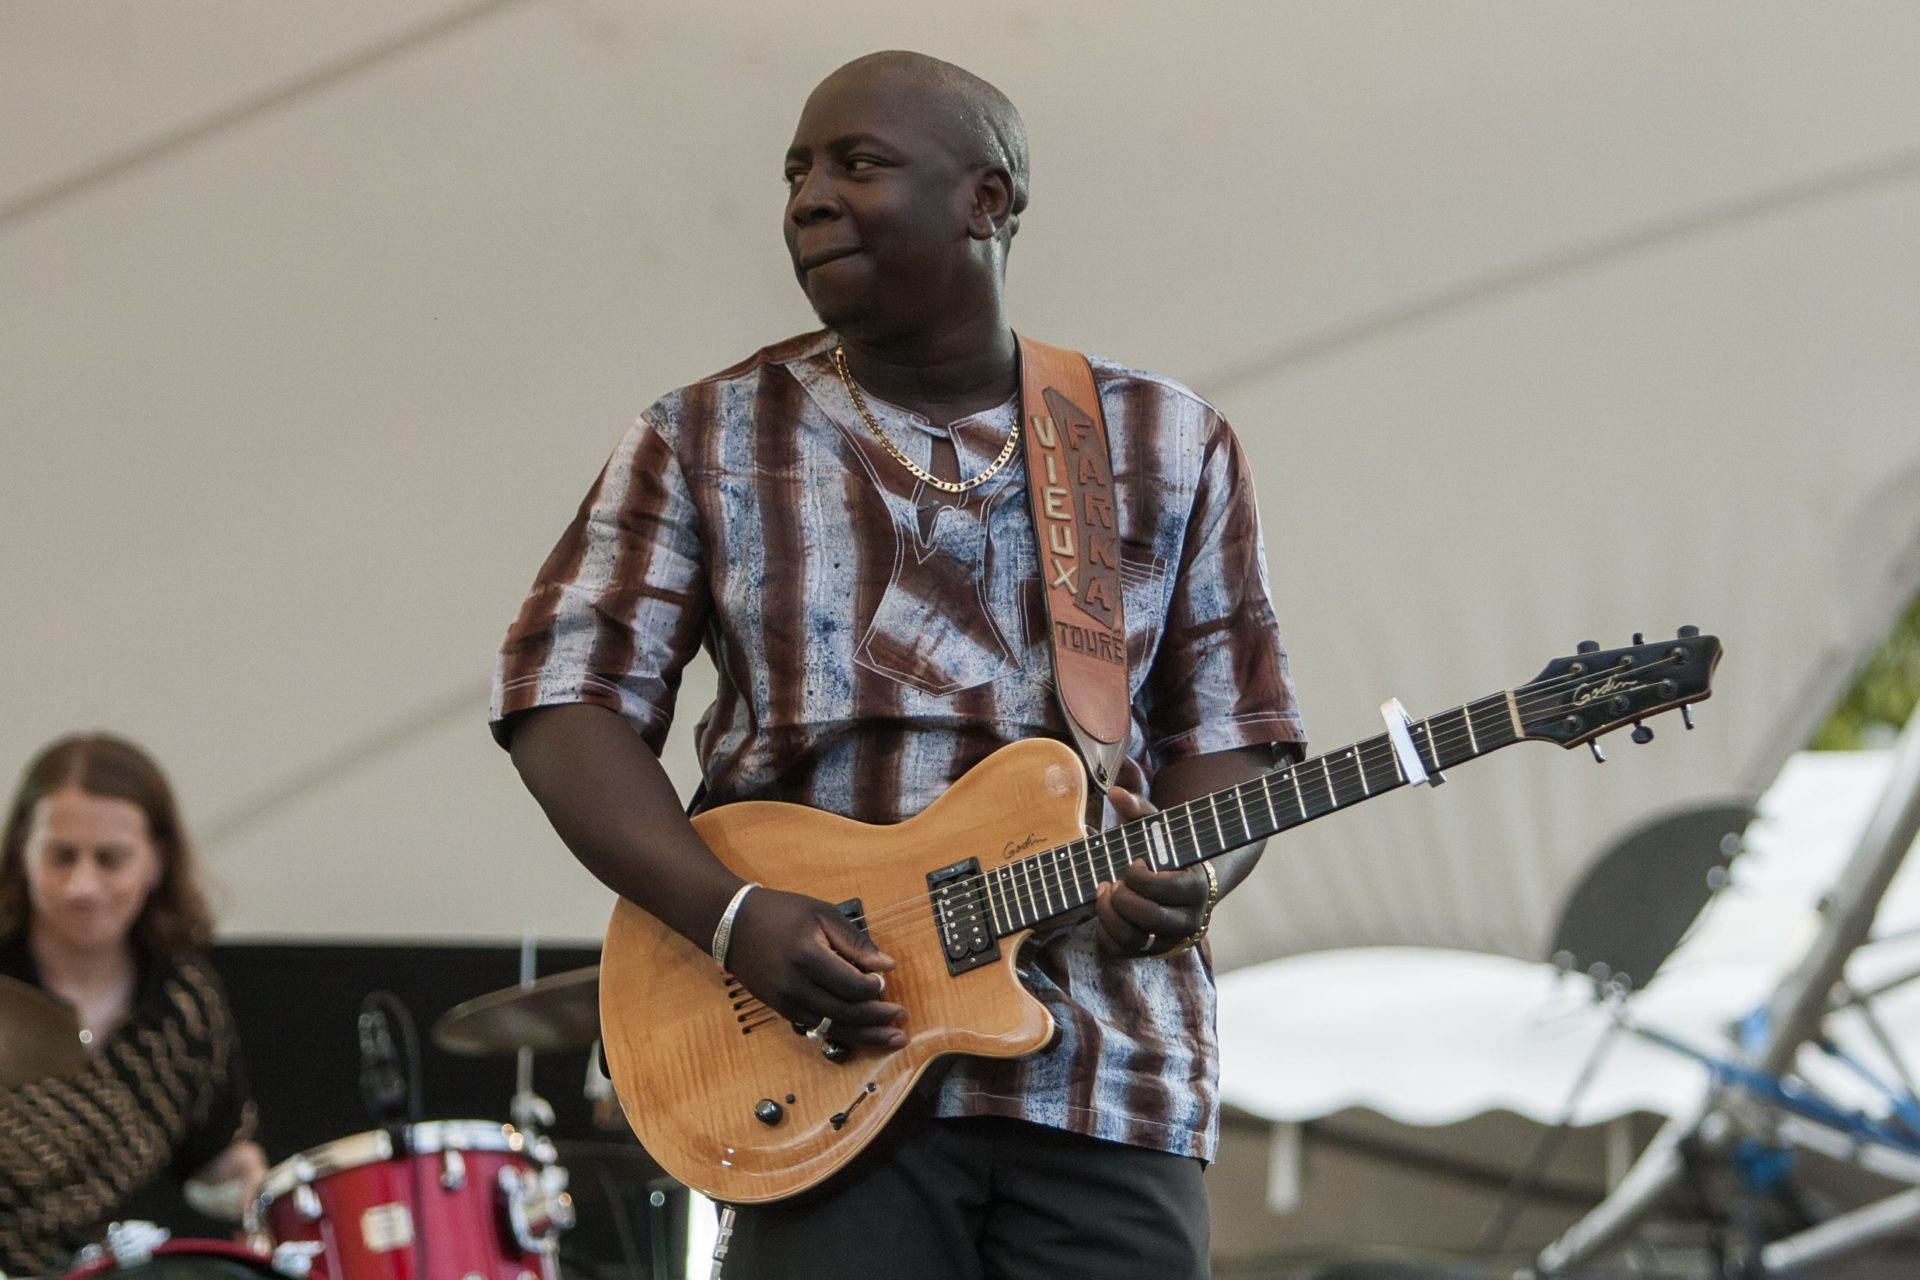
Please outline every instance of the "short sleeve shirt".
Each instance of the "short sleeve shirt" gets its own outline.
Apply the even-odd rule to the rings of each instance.
[[[683,667],[703,647],[718,670],[718,692],[694,729],[708,807],[750,799],[795,802],[870,823],[894,823],[920,812],[993,750],[1026,737],[1069,738],[1054,691],[1039,563],[1020,457],[979,487],[951,495],[919,482],[873,437],[832,368],[833,335],[819,332],[766,348],[736,367],[663,397],[627,432],[538,576],[499,653],[491,715],[503,743],[515,713],[562,703],[595,703],[620,713],[657,753],[664,744]],[[1134,731],[1118,782],[1143,791],[1158,768],[1189,755],[1304,740],[1269,590],[1251,477],[1235,435],[1214,408],[1176,383],[1092,358],[1112,455]],[[1010,1116],[1108,1139],[1211,1159],[1217,1139],[1214,989],[1202,948],[1162,961],[1116,963],[1097,952],[1092,921],[1038,938],[1021,958],[1026,984],[1053,1013],[1059,1035],[1045,1051],[1014,1061],[963,1060],[942,1081],[939,1114]],[[929,470],[936,438],[951,440],[963,475],[978,474],[1000,453],[1017,418],[1014,401],[943,427],[868,397],[868,407],[899,449]]]

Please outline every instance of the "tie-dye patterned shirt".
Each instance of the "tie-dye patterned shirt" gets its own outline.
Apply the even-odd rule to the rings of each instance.
[[[1068,736],[1053,690],[1042,585],[1020,457],[984,485],[953,495],[919,482],[872,438],[832,367],[833,335],[818,332],[764,349],[740,365],[662,398],[628,431],[537,577],[499,655],[491,717],[502,742],[514,714],[546,705],[587,702],[618,711],[657,753],[669,731],[681,669],[703,646],[718,670],[718,694],[694,730],[708,807],[753,798],[801,803],[874,824],[916,815],[973,765],[1016,739]],[[1141,792],[1157,767],[1189,755],[1304,740],[1269,593],[1251,478],[1234,434],[1214,409],[1177,383],[1092,359],[1113,458],[1134,729],[1120,784]],[[1202,947],[1165,961],[1115,962],[1099,954],[1090,920],[1030,943],[1021,970],[1060,1028],[1050,1048],[1022,1060],[965,1060],[942,1081],[939,1114],[1010,1116],[1107,1139],[1211,1159],[1217,1142],[1214,988]],[[935,438],[951,440],[963,476],[981,472],[999,453],[1016,419],[1014,401],[943,427],[869,397],[868,406],[903,452],[930,471]]]

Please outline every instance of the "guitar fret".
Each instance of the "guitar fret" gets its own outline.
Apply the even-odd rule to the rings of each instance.
[[[1512,690],[1507,690],[1504,695],[1515,740],[1517,741],[1524,737],[1525,731],[1522,723],[1515,696]]]
[[[1470,749],[1476,756],[1480,751],[1471,712],[1471,706],[1461,707],[1461,712],[1468,736]]]
[[[1389,789],[1398,782],[1404,781],[1404,775],[1400,772],[1397,753],[1392,747],[1390,741],[1384,738],[1375,738],[1358,745],[1363,771],[1367,768],[1367,760],[1370,752],[1377,755],[1383,750],[1387,761],[1393,768],[1393,775],[1383,778],[1378,788],[1370,788],[1369,795],[1375,790],[1384,790]]]
[[[989,911],[993,920],[993,930],[996,935],[1004,933],[1008,918],[1004,909],[1003,900],[998,892],[1000,875],[1000,869],[995,869],[986,873],[983,878],[987,891]]]
[[[1218,806],[1215,796],[1208,795],[1208,804],[1218,845],[1222,849],[1229,847],[1223,830],[1221,826]]]
[[[1165,869],[1172,863],[1171,837],[1167,829],[1168,824],[1163,819],[1158,821],[1150,819],[1143,830],[1149,844],[1148,855],[1149,865],[1157,869]]]
[[[1242,787],[1236,786],[1232,792],[1240,819],[1242,836],[1242,843],[1249,843],[1252,838],[1252,828],[1246,812]]]
[[[1303,822],[1309,817],[1299,779],[1298,764],[1289,768],[1288,775],[1291,781],[1295,792],[1297,805]]]
[[[1323,755],[1320,759],[1324,780],[1325,778],[1331,808],[1335,809],[1339,808],[1339,801],[1334,789],[1327,757]]]
[[[1084,841],[1083,857],[1076,857],[1073,861],[1076,895],[1082,904],[1094,898],[1098,882],[1092,859],[1093,855],[1093,840]],[[1083,874],[1087,882],[1084,891],[1080,887],[1080,881]]]
[[[1353,759],[1355,763],[1363,798],[1371,797],[1372,792],[1366,776],[1364,762],[1357,749],[1348,751],[1349,757]]]
[[[1419,727],[1425,731],[1432,770],[1437,773],[1441,770],[1441,766],[1437,746],[1435,742],[1430,718],[1421,721]]]
[[[1029,867],[1024,862],[1019,864],[1018,889],[1022,904],[1022,918],[1024,923],[1032,923],[1041,918],[1038,913],[1034,902],[1031,876]]]
[[[1268,816],[1268,822],[1270,829],[1277,832],[1280,827],[1273,805],[1272,785],[1268,779],[1260,779],[1261,789]]]

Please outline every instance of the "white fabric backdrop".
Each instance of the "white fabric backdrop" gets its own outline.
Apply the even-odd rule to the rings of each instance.
[[[810,323],[776,238],[778,157],[807,88],[841,60],[881,46],[925,48],[987,74],[1023,105],[1035,148],[1034,202],[1013,257],[1013,315],[1024,329],[1181,377],[1223,406],[1256,460],[1278,601],[1317,746],[1374,733],[1373,707],[1392,693],[1419,715],[1522,680],[1575,642],[1694,622],[1725,637],[1729,657],[1698,734],[1670,732],[1603,767],[1531,746],[1289,837],[1217,922],[1222,965],[1361,943],[1432,944],[1532,957],[1585,862],[1652,811],[1762,786],[1920,573],[1920,77],[1920,11],[1904,3],[1527,5],[986,3],[948,10],[827,0],[799,14],[741,3],[502,0],[276,6],[22,0],[0,10],[0,441],[1,758],[10,770],[56,732],[103,724],[147,742],[172,769],[226,898],[228,934],[584,938],[599,932],[607,897],[560,849],[480,724],[490,653],[532,573],[629,418],[657,394]]]

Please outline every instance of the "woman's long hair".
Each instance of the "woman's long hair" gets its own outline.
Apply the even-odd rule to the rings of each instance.
[[[31,913],[25,872],[24,849],[35,806],[43,797],[72,784],[90,796],[127,801],[142,809],[163,870],[132,929],[135,947],[146,955],[170,955],[206,949],[211,939],[213,923],[196,878],[192,853],[169,783],[153,760],[136,745],[106,733],[63,737],[43,750],[26,769],[8,810],[0,843],[0,940],[10,939],[26,928]]]

